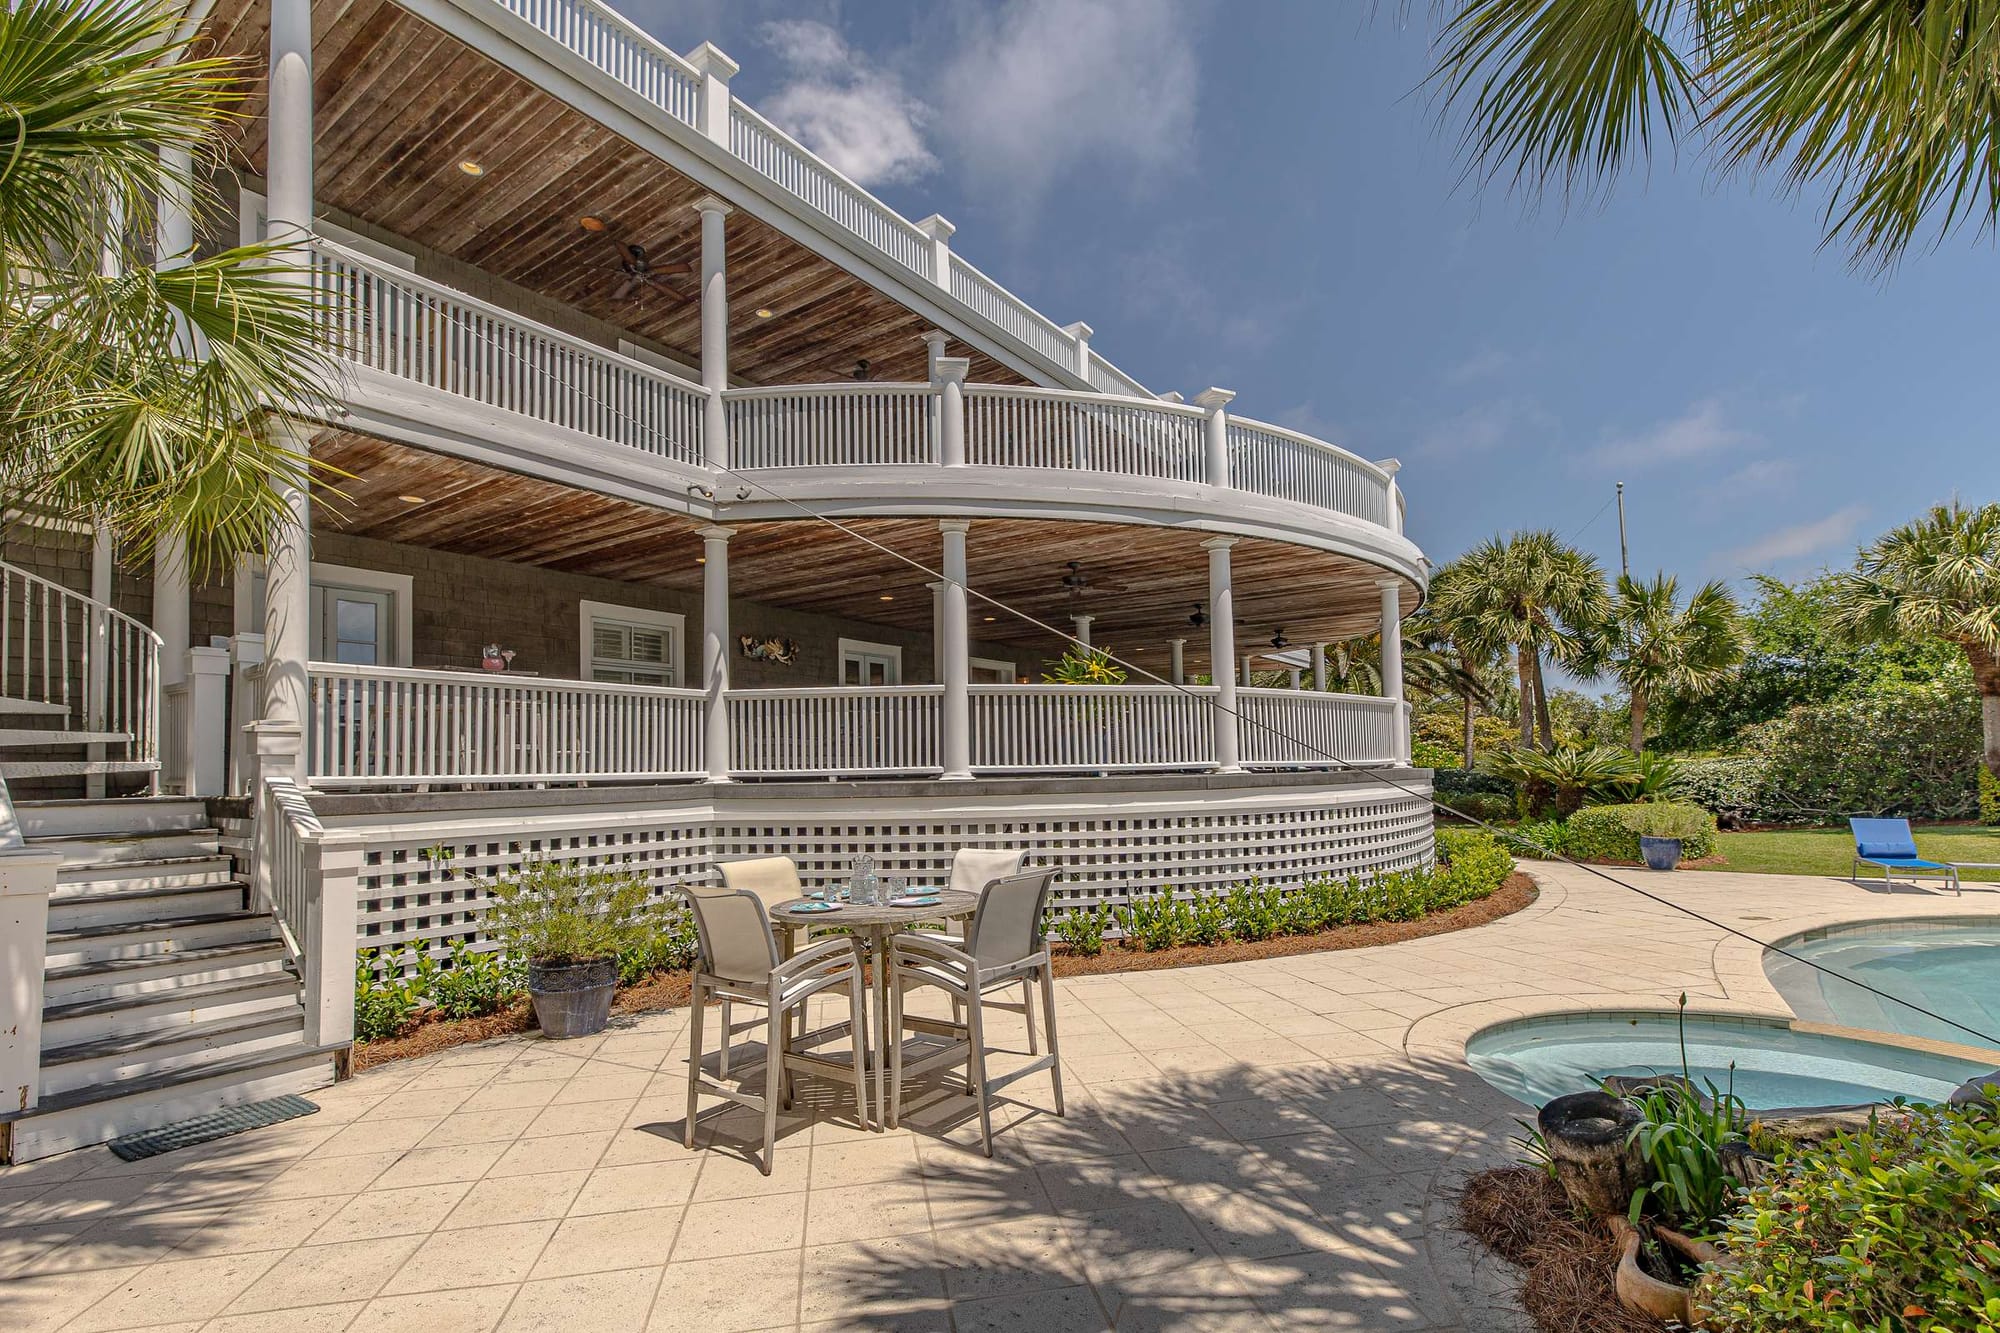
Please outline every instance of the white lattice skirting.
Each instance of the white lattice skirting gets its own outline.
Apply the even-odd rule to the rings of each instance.
[[[1028,865],[1058,868],[1057,906],[1118,905],[1169,886],[1178,894],[1218,894],[1249,881],[1289,887],[1309,878],[1388,872],[1426,863],[1433,848],[1429,802],[1370,777],[1315,774],[1225,780],[1141,778],[1052,783],[850,784],[741,789],[722,795],[686,787],[381,798],[323,797],[314,801],[328,828],[329,862],[353,866],[361,947],[404,947],[423,939],[436,948],[479,937],[485,896],[472,881],[504,873],[529,856],[581,861],[643,874],[664,898],[675,884],[711,876],[716,860],[776,854],[793,856],[809,888],[838,881],[857,852],[869,852],[887,874],[904,875],[914,884],[943,884],[958,847],[1025,847]],[[1428,792],[1420,774],[1400,769],[1397,779]],[[432,850],[450,847],[448,864]]]

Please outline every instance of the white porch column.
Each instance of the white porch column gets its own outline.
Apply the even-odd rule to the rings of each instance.
[[[965,520],[944,520],[939,523],[943,547],[942,570],[945,577],[941,610],[943,671],[942,776],[947,779],[971,778],[969,702],[970,667],[969,612],[967,593],[967,534],[971,523]]]
[[[727,696],[729,687],[729,588],[728,544],[733,529],[710,525],[699,530],[704,541],[703,680],[707,695],[704,706],[704,747],[708,779],[713,782],[730,781],[731,730]]]
[[[1288,687],[1295,691],[1301,689],[1301,671],[1298,667],[1288,668]]]
[[[687,55],[686,59],[702,76],[699,112],[699,128],[705,136],[725,149],[729,148],[731,95],[728,82],[739,70],[739,65],[713,44],[705,41]]]
[[[703,419],[704,456],[709,466],[720,468],[731,464],[725,405],[722,395],[729,386],[728,351],[729,343],[725,220],[734,210],[722,200],[707,194],[691,205],[701,214],[700,292],[701,302],[701,379],[708,396]]]
[[[1326,688],[1327,679],[1326,672],[1326,643],[1321,642],[1312,644],[1311,653],[1311,671],[1312,687],[1314,691],[1323,692]]]
[[[945,466],[963,466],[966,462],[966,430],[964,388],[969,369],[969,358],[938,356],[933,361],[933,382],[938,392],[939,462]]]
[[[1074,628],[1074,636],[1085,649],[1092,647],[1091,632],[1091,626],[1094,619],[1094,615],[1084,614],[1072,616]]]
[[[1211,674],[1216,690],[1216,704],[1212,721],[1216,771],[1241,772],[1237,704],[1237,690],[1234,672],[1235,661],[1233,591],[1230,551],[1238,539],[1218,536],[1201,543],[1209,553],[1210,656]]]
[[[1241,684],[1246,688],[1251,687],[1253,682],[1253,658],[1250,654],[1241,659]]]
[[[1400,625],[1400,580],[1385,577],[1376,583],[1381,594],[1380,655],[1383,694],[1395,702],[1394,757],[1406,761],[1410,756],[1408,714],[1405,702]]]
[[[178,684],[185,679],[187,654],[190,646],[190,607],[185,533],[178,528],[157,533],[152,562],[153,586],[151,625],[161,639],[160,660],[160,683],[163,687]]]
[[[950,287],[950,239],[955,232],[955,226],[941,215],[933,214],[914,225],[931,240],[931,275],[934,282],[948,292]]]
[[[1185,638],[1175,638],[1170,641],[1170,682],[1176,685],[1185,685]]]
[[[310,702],[307,666],[310,650],[310,496],[304,484],[294,484],[285,495],[288,512],[267,539],[263,724],[273,732],[272,742],[259,761],[264,776],[287,776],[306,784],[304,746],[278,741],[306,734]],[[309,281],[304,245],[313,227],[313,82],[311,0],[271,0],[267,173],[267,238],[300,247],[286,258],[296,267],[295,281]],[[273,417],[270,427],[274,444],[301,455],[309,451],[309,438],[299,423]]]
[[[1194,396],[1193,403],[1207,411],[1205,426],[1205,471],[1208,485],[1225,488],[1231,485],[1226,408],[1236,395],[1234,391],[1211,387]]]

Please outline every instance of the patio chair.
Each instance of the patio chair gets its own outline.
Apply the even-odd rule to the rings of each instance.
[[[861,957],[851,937],[827,938],[783,960],[764,903],[753,893],[721,886],[691,885],[685,891],[699,931],[700,957],[692,979],[685,1146],[693,1148],[699,1099],[704,1091],[763,1113],[762,1172],[771,1174],[779,1109],[790,1106],[793,1071],[811,1072],[852,1086],[860,1124],[868,1127],[867,1016]],[[704,1006],[711,997],[765,1008],[766,1056],[762,1096],[735,1089],[703,1073]],[[793,1035],[790,1017],[804,1014],[814,995],[843,986],[848,990],[849,1022]],[[810,1053],[810,1047],[844,1033],[852,1034],[852,1054],[849,1063]],[[725,1023],[724,1050],[730,1037]]]
[[[1923,858],[1919,854],[1907,819],[1867,818],[1849,818],[1850,827],[1855,843],[1851,880],[1859,885],[1858,871],[1864,865],[1882,867],[1885,885],[1892,885],[1895,871],[1904,871],[1914,880],[1920,875],[1948,882],[1955,894],[1962,894],[1957,866]]]
[[[899,933],[889,940],[889,1023],[884,1037],[889,1065],[889,1100],[886,1122],[893,1129],[900,1121],[903,1076],[965,1064],[968,1094],[976,1097],[983,1150],[992,1157],[991,1097],[999,1088],[1044,1069],[1050,1072],[1057,1116],[1064,1114],[1051,966],[1042,926],[1054,870],[1008,877],[988,886],[961,946],[924,933]],[[1025,981],[1039,981],[1049,1052],[996,1081],[987,1077],[984,1025],[987,993]],[[904,1003],[908,991],[924,987],[942,989],[966,1015],[961,1023],[907,1016]],[[905,1066],[902,1040],[907,1030],[945,1038],[945,1046]]]
[[[729,890],[753,893],[767,910],[777,904],[803,896],[804,890],[795,862],[789,857],[774,856],[717,863],[724,884]],[[720,1054],[719,1075],[728,1078],[731,1041],[740,1033],[754,1031],[763,1026],[762,1018],[732,1026],[731,1001],[724,996],[721,1006],[723,1043]],[[811,932],[805,922],[796,925],[779,927],[778,938],[781,958],[791,958],[800,939],[810,940]]]
[[[949,890],[975,893],[983,898],[985,891],[998,880],[1019,874],[1026,854],[1024,850],[961,848],[954,853]],[[1022,1002],[988,1001],[986,1008],[1021,1014],[1026,1025],[1029,1055],[1038,1054],[1037,1032],[1033,1015],[1032,979],[1025,976],[1022,980]],[[943,938],[956,947],[963,947],[962,941],[947,928]],[[955,1022],[962,1022],[962,1012],[954,1001],[953,1016]]]

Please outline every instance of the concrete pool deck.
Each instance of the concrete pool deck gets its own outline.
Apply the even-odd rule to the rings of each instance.
[[[1013,1084],[991,1162],[978,1154],[961,1096],[932,1087],[897,1133],[860,1132],[831,1094],[783,1123],[775,1173],[767,1179],[743,1158],[743,1116],[705,1110],[695,1151],[680,1147],[685,1013],[646,1015],[578,1043],[511,1037],[382,1068],[316,1095],[321,1113],[245,1136],[128,1165],[97,1148],[0,1171],[0,1327],[10,1330],[426,1330],[904,1329],[1403,1328],[1479,1332],[1517,1328],[1503,1265],[1476,1259],[1449,1225],[1449,1191],[1469,1168],[1507,1159],[1520,1106],[1483,1085],[1463,1063],[1464,1038],[1505,1018],[1595,1005],[1669,1008],[1683,990],[1700,1009],[1785,1015],[1752,946],[1581,871],[1531,863],[1542,899],[1490,926],[1383,947],[1196,968],[1078,978],[1057,983],[1070,1116],[1049,1116],[1045,1077]],[[1937,915],[2000,918],[2000,893],[1974,889],[1959,899],[1809,877],[1617,871],[1652,891],[1768,940],[1842,921]]]

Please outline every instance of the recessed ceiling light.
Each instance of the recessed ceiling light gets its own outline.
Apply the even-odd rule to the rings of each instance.
[[[996,621],[997,617],[989,615],[983,618],[985,622],[990,623]]]
[[[775,311],[769,308],[764,308],[760,307],[755,310],[755,316],[759,319],[769,319],[775,317]]]
[[[705,556],[697,556],[694,561],[698,564],[705,564],[706,560]]]
[[[401,501],[407,504],[421,504],[426,502],[425,497],[412,494],[401,494],[397,498]]]
[[[458,168],[462,173],[475,178],[483,176],[485,172],[483,165],[477,161],[469,158],[458,161]]]
[[[879,596],[878,600],[886,602],[895,600],[892,594],[883,594]]]
[[[602,218],[592,215],[585,215],[579,219],[580,226],[585,230],[592,232],[603,232],[607,225]]]

